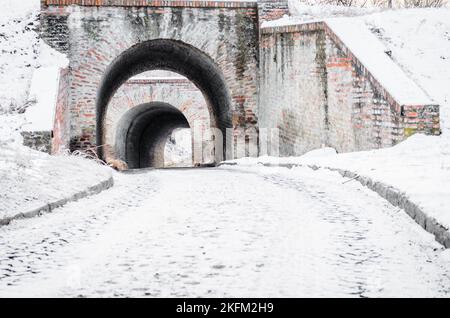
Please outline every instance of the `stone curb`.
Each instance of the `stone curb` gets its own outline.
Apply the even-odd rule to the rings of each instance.
[[[393,205],[402,209],[418,224],[428,232],[434,235],[435,239],[446,248],[450,248],[450,233],[449,228],[447,228],[441,224],[434,218],[427,215],[425,211],[403,192],[394,187],[381,182],[375,181],[368,177],[359,175],[351,171],[343,169],[328,167],[322,167],[315,165],[287,164],[281,164],[277,165],[273,164],[262,164],[267,167],[282,167],[290,169],[294,167],[307,167],[314,170],[317,170],[321,168],[338,172],[343,177],[358,181],[364,186],[375,192]],[[232,163],[223,163],[219,165],[237,165]]]
[[[11,217],[7,217],[0,219],[0,226],[4,226],[10,224],[11,221],[20,219],[29,218],[42,215],[45,213],[49,213],[56,209],[61,207],[70,202],[78,201],[79,200],[99,193],[110,188],[114,185],[114,180],[112,175],[108,179],[103,181],[80,192],[78,192],[67,198],[65,198],[52,202],[33,210],[26,212],[17,214]]]

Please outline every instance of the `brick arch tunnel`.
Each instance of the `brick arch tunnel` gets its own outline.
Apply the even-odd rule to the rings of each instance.
[[[164,167],[164,151],[167,139],[173,131],[179,128],[190,128],[187,120],[183,113],[175,107],[169,104],[161,102],[151,102],[139,105],[129,110],[123,115],[118,124],[116,131],[116,139],[115,150],[118,158],[127,163],[128,167],[132,169],[151,167]]]
[[[107,68],[104,75],[98,91],[96,105],[96,139],[99,157],[104,159],[104,152],[102,146],[104,142],[104,125],[107,107],[110,101],[119,87],[132,77],[141,73],[153,70],[163,70],[175,72],[189,79],[203,94],[207,103],[210,114],[221,131],[225,137],[226,128],[231,127],[232,118],[231,109],[231,98],[222,72],[213,59],[199,49],[180,41],[167,39],[158,39],[139,43],[128,49],[118,56]],[[157,116],[169,117],[176,121],[182,120],[174,114],[162,113]],[[131,163],[132,168],[137,166],[137,160],[133,159]]]

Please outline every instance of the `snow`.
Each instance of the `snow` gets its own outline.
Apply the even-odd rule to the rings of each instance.
[[[192,134],[190,128],[182,128],[174,131],[169,137],[167,142],[165,146],[164,163],[165,167],[192,167]]]
[[[1,49],[0,62],[0,120],[8,127],[3,127],[3,132],[10,130],[9,134],[2,134],[1,139],[14,140],[20,144],[19,132],[24,130],[31,131],[48,131],[52,129],[53,125],[60,68],[67,67],[68,61],[66,57],[51,48],[38,38],[38,34],[34,30],[39,25],[38,16],[40,5],[39,0],[16,1],[10,0],[2,0],[2,13],[0,17],[0,45]]]
[[[405,74],[401,69],[386,53],[388,50],[368,29],[364,23],[357,18],[337,18],[333,19],[326,19],[325,22],[345,45],[366,68],[372,75],[391,95],[400,105],[431,105],[436,103],[426,95],[424,91]]]
[[[49,47],[46,43],[41,43],[41,51],[38,59],[39,63],[39,67],[34,72],[31,86],[29,94],[29,99],[35,101],[26,111],[25,115],[26,121],[26,125],[22,128],[27,131],[51,131],[53,128],[56,104],[59,85],[59,77],[61,69],[68,67],[69,62],[66,56]]]
[[[30,212],[45,205],[76,194],[109,179],[111,175],[111,169],[100,165],[94,161],[75,156],[53,156],[21,146],[11,144],[0,147],[0,219],[7,217],[12,217],[22,213]]]
[[[147,71],[134,76],[129,80],[177,80],[186,79],[187,81],[187,78],[177,73],[169,71],[158,70],[155,70],[151,71]]]
[[[18,108],[27,103],[27,92],[30,85],[34,67],[36,65],[37,49],[39,40],[37,34],[32,30],[38,26],[38,20],[37,16],[40,5],[39,0],[30,1],[2,0],[2,10],[0,16],[0,114],[8,111],[12,108]]]
[[[416,135],[394,148],[345,154],[335,154],[329,150],[318,150],[298,158],[275,158],[243,159],[239,164],[250,165],[260,162],[271,163],[289,163],[321,166],[348,170],[395,187],[408,195],[425,210],[427,214],[435,218],[446,227],[450,227],[450,191],[447,186],[450,181],[450,10],[445,8],[435,9],[430,8],[391,10],[386,10],[373,13],[373,9],[343,8],[337,9],[331,6],[305,6],[296,1],[290,1],[291,17],[272,22],[271,26],[300,23],[324,19],[351,50],[383,85],[403,104],[418,103],[434,103],[440,106],[441,127],[443,134],[439,137]],[[384,51],[391,51],[392,59],[388,58]]]
[[[405,73],[387,54],[388,50],[382,43],[368,28],[364,22],[360,17],[330,18],[324,17],[340,14],[351,14],[364,12],[365,10],[353,8],[348,8],[336,11],[335,7],[325,6],[326,10],[322,10],[322,19],[345,45],[366,68],[372,75],[391,95],[400,105],[430,105],[435,103],[415,82],[408,77]],[[306,6],[300,5],[298,7],[294,6],[293,14],[298,13],[299,15],[292,19],[288,17],[284,17],[279,20],[263,24],[263,28],[286,25],[293,25],[301,23],[309,23],[318,21],[322,7],[318,7],[314,10],[307,11],[303,12],[302,9]]]
[[[39,218],[18,221],[0,229],[0,296],[45,297],[361,297],[432,297],[447,296],[450,284],[448,273],[449,259],[444,249],[409,217],[357,183],[342,184],[342,178],[337,173],[300,168],[293,170],[262,167],[258,172],[242,167],[213,169],[157,170],[128,175],[115,174],[116,186],[98,195],[75,202]]]
[[[25,130],[40,131],[52,131],[59,72],[60,68],[66,67],[68,62],[65,56],[55,51],[41,41],[34,29],[38,26],[39,0],[18,1],[14,0],[2,0],[2,11],[0,15],[0,157],[0,219],[31,211],[47,204],[70,196],[108,179],[111,174],[110,169],[102,166],[93,161],[74,156],[65,156],[53,157],[22,146],[22,138],[20,132]]]
[[[441,125],[446,136],[450,127],[450,13],[450,9],[423,9],[394,10],[366,16],[361,18],[392,53],[392,58],[406,73],[412,79],[430,95],[440,106]]]
[[[247,158],[231,161],[240,166],[253,167],[259,164],[290,164],[306,166],[314,166],[343,169],[354,172],[362,176],[370,177],[372,180],[390,185],[400,190],[410,197],[412,201],[421,206],[428,215],[435,218],[443,225],[450,228],[450,214],[448,210],[450,203],[450,190],[447,186],[450,182],[450,165],[449,156],[442,153],[442,138],[417,134],[394,147],[385,149],[351,153],[337,154],[333,149],[327,148],[315,150],[300,157],[276,158],[271,157]]]
[[[262,28],[290,25],[293,25],[306,22],[322,21],[327,18],[358,16],[381,11],[381,8],[364,8],[343,6],[320,4],[322,5],[317,5],[307,4],[298,0],[288,0],[289,8],[289,15],[285,15],[281,18],[276,20],[262,22]]]

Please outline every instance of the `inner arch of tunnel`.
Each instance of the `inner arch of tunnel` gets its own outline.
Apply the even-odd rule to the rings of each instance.
[[[118,158],[127,163],[129,168],[134,169],[149,167],[164,167],[164,152],[166,143],[168,138],[174,130],[181,128],[190,128],[188,121],[181,111],[169,104],[161,102],[152,102],[139,105],[126,112],[119,121],[116,132],[116,139],[115,150]]]
[[[222,131],[224,137],[226,128],[231,127],[231,100],[228,88],[221,70],[209,56],[193,46],[177,40],[159,39],[143,42],[135,45],[122,53],[109,65],[104,75],[98,91],[96,104],[97,120],[96,131],[97,145],[104,145],[104,124],[106,112],[109,102],[119,87],[132,77],[143,72],[154,70],[165,70],[174,72],[186,77],[196,85],[204,96],[213,120]],[[99,156],[103,158],[103,149],[99,146],[98,151]],[[119,151],[119,157],[123,158]],[[174,115],[165,114],[169,117]]]

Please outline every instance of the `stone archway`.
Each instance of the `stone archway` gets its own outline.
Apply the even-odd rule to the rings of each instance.
[[[186,77],[196,85],[205,97],[210,113],[219,129],[225,133],[225,129],[232,126],[231,99],[224,77],[220,69],[210,57],[198,49],[183,42],[169,39],[158,39],[139,43],[119,55],[109,66],[104,75],[98,92],[96,104],[96,113],[97,126],[96,131],[97,145],[104,145],[104,125],[106,111],[109,102],[119,87],[132,77],[137,74],[152,70],[166,70],[174,72]],[[99,147],[99,156],[103,159],[103,148]]]
[[[174,130],[181,128],[190,128],[188,121],[184,116],[181,111],[169,104],[161,102],[152,102],[139,105],[131,109],[124,114],[118,124],[116,132],[116,138],[115,151],[119,159],[127,163],[128,167],[132,169],[151,167],[164,167],[164,151],[167,139]]]

